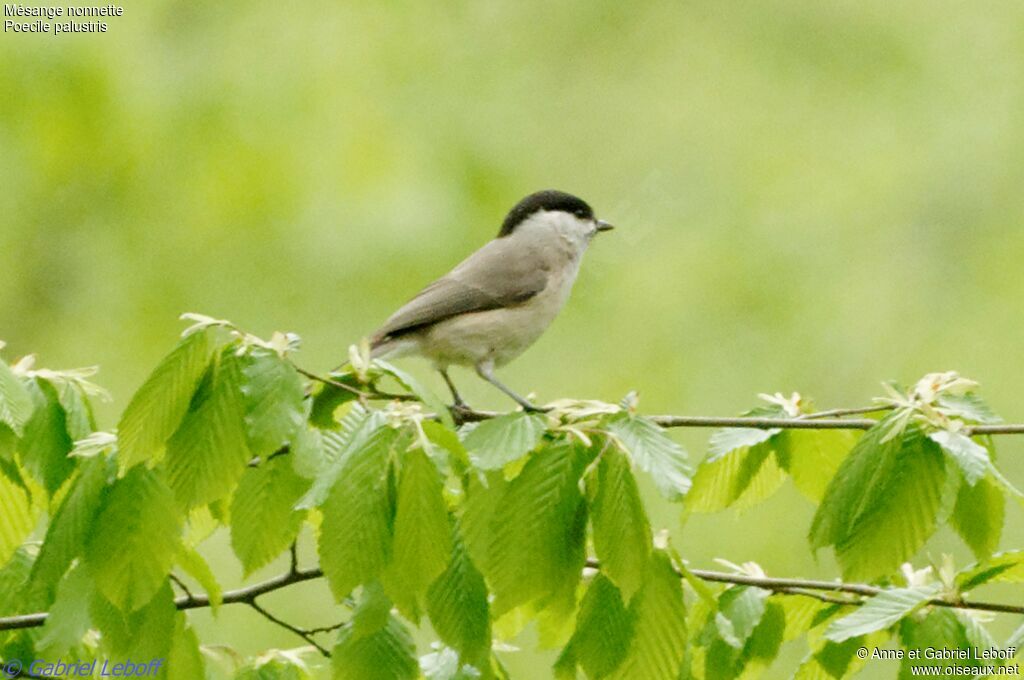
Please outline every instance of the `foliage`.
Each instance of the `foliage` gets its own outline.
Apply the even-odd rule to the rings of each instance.
[[[0,658],[167,657],[166,677],[304,678],[330,672],[337,678],[499,678],[507,675],[502,659],[526,624],[535,624],[542,643],[561,649],[551,672],[561,677],[653,679],[749,677],[768,672],[785,639],[806,638],[808,650],[798,677],[845,677],[864,664],[854,652],[861,646],[994,646],[982,619],[934,605],[996,582],[1024,582],[1024,551],[997,553],[1007,495],[1020,496],[995,465],[993,442],[972,435],[971,425],[994,420],[970,382],[952,374],[931,374],[907,391],[890,389],[874,425],[858,438],[846,431],[802,431],[781,428],[781,420],[809,416],[805,399],[775,397],[748,415],[780,420],[780,427],[726,429],[713,434],[708,456],[693,470],[685,451],[629,398],[620,405],[563,401],[544,415],[514,413],[460,425],[436,416],[439,400],[399,370],[353,351],[350,367],[327,384],[304,385],[290,359],[298,338],[278,334],[266,342],[223,321],[190,314],[196,323],[131,398],[116,432],[96,432],[89,401],[97,392],[80,372],[58,372],[0,363],[0,424],[12,445],[0,451],[0,617],[49,610],[44,627],[0,632]],[[879,584],[866,602],[847,594],[826,604],[769,584],[757,564],[735,566],[735,584],[714,589],[684,562],[663,533],[654,532],[639,486],[649,484],[690,512],[753,506],[771,496],[788,479],[818,507],[809,528],[810,549],[833,549],[844,577]],[[174,598],[184,573],[201,585],[213,608],[229,600],[201,554],[202,542],[218,527],[226,529],[244,574],[253,574],[290,550],[305,529],[317,537],[318,561],[335,601],[322,606],[339,624],[302,633],[309,641],[334,636],[329,667],[302,650],[270,650],[249,660],[200,641],[183,606],[195,600],[189,590]],[[906,565],[944,524],[958,533],[979,561],[958,571],[950,561],[914,572]],[[375,400],[387,380],[412,393],[410,399]],[[416,628],[437,636],[431,649],[422,649]],[[315,578],[293,565],[287,578]],[[30,541],[41,522],[41,545]]]

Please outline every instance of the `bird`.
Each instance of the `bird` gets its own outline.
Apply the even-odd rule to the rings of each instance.
[[[508,396],[527,412],[545,411],[500,382],[494,371],[519,356],[543,334],[566,303],[578,273],[582,257],[596,234],[614,229],[610,223],[597,219],[589,203],[571,193],[555,190],[542,190],[527,195],[508,212],[496,237],[425,288],[392,314],[370,338],[370,358],[388,359],[418,355],[431,361],[451,392],[455,409],[469,409],[448,373],[452,365],[470,367],[483,379]]]

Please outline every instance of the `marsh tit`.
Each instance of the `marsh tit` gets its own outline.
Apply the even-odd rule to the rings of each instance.
[[[385,359],[418,354],[432,361],[452,392],[456,407],[467,407],[447,372],[450,365],[470,366],[482,377],[529,411],[541,410],[496,379],[493,371],[518,356],[542,335],[566,302],[578,272],[582,257],[594,235],[614,227],[596,218],[591,208],[584,200],[562,191],[544,190],[525,197],[506,216],[497,237],[469,256],[444,276],[425,287],[414,298],[395,312],[371,338],[371,356]]]

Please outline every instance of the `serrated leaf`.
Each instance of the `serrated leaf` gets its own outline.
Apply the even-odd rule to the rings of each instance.
[[[929,438],[937,443],[956,463],[960,468],[967,483],[972,486],[985,476],[991,464],[987,449],[961,433],[944,430],[940,430],[929,433]]]
[[[93,594],[92,582],[84,565],[79,564],[67,573],[58,586],[56,597],[46,619],[37,647],[45,656],[61,656],[80,641],[90,627],[89,605]]]
[[[499,470],[489,473],[477,475],[467,475],[464,483],[465,499],[461,505],[460,532],[471,560],[482,573],[489,573],[491,564],[490,546],[492,538],[492,522],[499,511],[503,511],[502,501],[510,483]]]
[[[899,629],[901,644],[908,649],[925,649],[942,650],[969,649],[976,646],[969,641],[964,624],[951,609],[934,608],[921,617],[910,617],[902,620]],[[921,655],[921,658],[911,660],[905,659],[901,665],[899,676],[900,680],[924,674],[923,670],[930,667],[966,669],[979,663],[976,659],[949,659],[933,658],[939,655]],[[911,666],[922,670],[912,671]]]
[[[75,463],[68,455],[73,447],[73,442],[67,431],[66,416],[55,387],[47,381],[38,378],[31,381],[28,388],[34,403],[32,415],[24,425],[24,434],[19,444],[23,465],[44,487],[52,495],[73,472]]]
[[[207,375],[194,397],[178,428],[167,442],[164,463],[167,473],[168,482],[180,504],[187,509],[226,497],[233,491],[252,457],[247,445],[240,391],[241,375],[241,359],[230,352],[225,352],[211,364]]]
[[[746,449],[768,441],[781,432],[778,428],[765,429],[751,428],[722,428],[714,431],[709,439],[709,450],[707,462],[713,462],[731,452],[742,448]]]
[[[938,585],[889,589],[873,597],[852,613],[831,623],[825,634],[826,638],[838,643],[862,635],[886,629],[919,609],[938,593],[939,589]]]
[[[785,477],[775,460],[770,442],[764,442],[751,447],[735,448],[713,461],[710,457],[699,465],[693,480],[693,485],[685,501],[687,508],[699,512],[718,512],[734,505],[738,507],[749,507],[774,493],[784,481]]]
[[[461,658],[471,663],[483,658],[490,646],[491,632],[488,593],[483,577],[473,563],[461,540],[456,536],[450,562],[445,570],[430,587],[427,594],[427,610],[433,627],[442,641],[459,652]]]
[[[723,618],[729,622],[729,629],[736,642],[735,646],[740,647],[744,646],[763,617],[766,607],[767,591],[751,587],[738,586],[727,589],[719,598],[718,612],[720,616],[717,623]]]
[[[354,635],[351,627],[343,628],[332,654],[332,664],[334,671],[334,680],[411,680],[417,677],[419,669],[415,653],[415,647],[409,631],[394,616],[389,616],[385,625],[374,633],[360,637]]]
[[[394,543],[392,560],[384,580],[385,589],[406,616],[413,621],[418,621],[424,597],[430,584],[446,569],[452,554],[452,528],[447,505],[443,497],[443,482],[435,465],[421,449],[415,449],[406,453],[401,467],[394,524]]]
[[[888,632],[885,631],[850,639],[838,644],[822,637],[823,644],[813,649],[805,658],[794,674],[794,680],[830,680],[851,677],[865,665],[866,661],[857,655],[857,650],[863,647],[870,650],[884,645],[889,637]]]
[[[625,448],[626,452],[638,467],[651,475],[660,493],[671,501],[679,500],[690,489],[692,472],[684,449],[665,434],[656,424],[645,418],[624,414],[610,419],[607,425],[609,430]]]
[[[1024,550],[1015,550],[997,554],[979,563],[967,567],[958,574],[956,580],[958,587],[961,592],[970,590],[989,582],[999,582],[1024,583]]]
[[[355,400],[360,389],[360,383],[355,375],[349,374],[345,375],[332,375],[331,378],[333,382],[349,386],[351,390],[344,389],[336,385],[320,383],[313,394],[309,418],[309,422],[318,429],[332,430],[338,427],[338,423],[334,415],[339,407]]]
[[[286,658],[286,652],[279,650],[269,650],[241,668],[234,676],[232,680],[311,680],[312,676],[306,667],[298,665],[294,658]],[[209,653],[208,649],[204,648],[204,652]]]
[[[108,656],[123,659],[127,658],[153,660],[165,658],[170,649],[177,613],[171,588],[166,578],[157,590],[141,608],[131,612],[124,611],[105,599],[99,592],[94,592],[90,606],[90,617],[95,626],[101,633],[102,648]]]
[[[46,603],[52,601],[59,581],[74,559],[81,556],[94,521],[100,509],[102,496],[107,486],[107,478],[111,465],[104,458],[93,458],[82,462],[78,472],[60,506],[50,522],[38,556],[33,566],[30,582],[31,590],[40,593]]]
[[[289,456],[279,456],[261,462],[259,466],[245,471],[233,496],[231,508],[231,544],[242,565],[246,576],[268,564],[286,549],[296,538],[306,514],[306,510],[293,510],[294,506],[309,488],[310,482],[295,473]]]
[[[338,431],[322,431],[321,436],[321,445],[325,463],[315,478],[309,491],[297,504],[297,509],[307,509],[322,505],[345,467],[350,457],[362,455],[362,451],[368,448],[391,445],[396,435],[394,429],[386,425],[384,414],[378,411],[370,413],[360,407],[350,412],[340,425]]]
[[[819,502],[822,498],[828,485],[843,461],[857,442],[860,433],[848,430],[786,430],[775,439],[775,450],[781,465],[789,474],[798,490],[812,501]]]
[[[199,646],[199,642],[195,632],[188,624],[184,613],[178,613],[175,618],[174,631],[166,666],[166,680],[193,680],[206,678],[205,663]]]
[[[522,471],[509,485],[503,496],[500,510],[491,518],[491,538],[488,549],[487,574],[496,598],[495,609],[499,614],[536,599],[572,591],[579,579],[584,561],[583,544],[585,535],[586,507],[578,485],[586,460],[582,452],[574,443],[562,441],[535,452],[528,460]]]
[[[619,589],[605,576],[598,574],[594,578],[582,600],[576,620],[575,631],[556,663],[556,669],[569,677],[575,677],[576,666],[582,667],[588,678],[603,678],[611,674],[623,661],[628,653],[633,633],[632,618],[624,603]]]
[[[23,486],[10,479],[4,474],[0,472],[0,565],[5,564],[11,557],[17,549],[31,533],[36,523],[36,518],[32,510],[31,498]]]
[[[913,556],[935,530],[946,478],[945,463],[941,449],[915,426],[908,427],[900,436],[882,441],[891,429],[890,419],[899,415],[892,415],[883,420],[860,439],[829,485],[813,521],[810,537],[813,548],[833,545],[845,578],[870,580],[889,573]]]
[[[199,552],[192,546],[183,546],[177,555],[177,561],[181,568],[201,586],[209,599],[211,613],[216,617],[223,600],[222,589],[209,565]]]
[[[76,442],[90,436],[96,428],[92,408],[87,396],[79,385],[73,381],[59,385],[59,400],[65,412],[66,429],[72,440]]]
[[[961,395],[942,394],[938,398],[938,405],[942,410],[967,422],[990,424],[1002,422],[1001,418],[996,415],[982,398],[975,393],[968,393]]]
[[[131,399],[120,420],[118,427],[120,467],[124,470],[139,462],[159,460],[163,455],[165,443],[175,431],[189,407],[190,401],[206,369],[213,348],[209,333],[204,331],[194,333],[181,340],[168,356],[164,358]]]
[[[366,444],[351,452],[345,459],[337,479],[321,509],[323,514],[319,542],[321,565],[336,598],[340,599],[348,595],[356,586],[377,578],[388,563],[392,548],[392,509],[388,480],[389,455],[398,437],[398,432],[390,428],[384,428],[377,431]]]
[[[983,478],[972,486],[961,484],[953,511],[950,517],[950,524],[979,560],[987,559],[998,547],[1004,521],[1005,499],[1001,487],[989,478]]]
[[[23,427],[30,417],[34,407],[33,399],[20,379],[15,375],[4,361],[0,360],[0,423],[5,423],[19,436],[24,432]]]
[[[289,442],[304,422],[304,387],[295,369],[275,352],[261,348],[254,348],[250,353],[241,358],[242,372],[241,392],[244,409],[247,441],[250,452],[262,460]]]
[[[680,578],[676,575],[667,556],[661,551],[655,551],[652,555],[648,573],[643,586],[631,602],[629,610],[633,621],[633,641],[626,659],[613,676],[622,680],[675,680],[679,677],[687,646],[686,639],[686,615]]]
[[[434,652],[420,657],[419,664],[425,680],[476,680],[482,677],[482,673],[474,666],[461,663],[458,653],[453,649],[446,647],[442,647]]]
[[[85,559],[98,590],[112,603],[126,613],[138,610],[147,604],[164,584],[178,549],[181,519],[170,490],[155,472],[137,465],[124,477],[116,481],[104,501],[85,547]]]
[[[622,596],[628,601],[641,585],[645,576],[652,547],[651,529],[629,461],[626,455],[613,447],[602,452],[596,475],[596,492],[590,506],[595,551],[601,563],[602,570],[622,590]]]
[[[769,600],[766,604],[764,613],[749,638],[740,656],[739,663],[743,670],[743,677],[758,677],[772,662],[776,657],[783,642],[786,625],[785,613],[782,606]]]
[[[514,412],[481,422],[467,434],[463,442],[473,464],[480,469],[489,470],[499,469],[523,456],[535,448],[540,442],[546,430],[545,420],[536,414],[521,412]]]

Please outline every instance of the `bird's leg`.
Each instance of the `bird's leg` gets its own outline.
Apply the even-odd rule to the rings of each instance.
[[[447,371],[447,368],[438,367],[438,370],[450,390],[454,400],[453,406],[458,409],[469,409],[468,404],[464,401],[450,377]]]
[[[519,404],[526,412],[545,412],[551,409],[536,406],[507,387],[496,378],[493,372],[493,363],[486,361],[476,365],[476,370],[479,376],[500,390]]]

